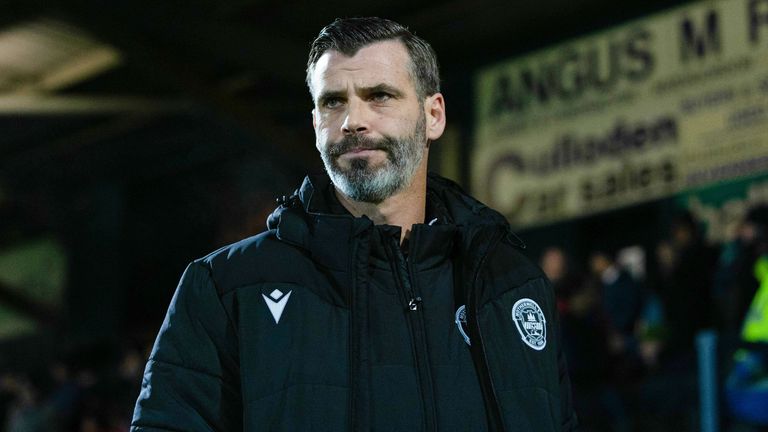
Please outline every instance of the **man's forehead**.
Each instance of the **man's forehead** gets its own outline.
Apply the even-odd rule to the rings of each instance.
[[[374,43],[364,46],[354,54],[350,56],[336,50],[330,50],[324,53],[318,60],[313,70],[313,80],[315,84],[338,85],[340,80],[345,80],[350,77],[361,80],[381,80],[390,81],[411,80],[410,67],[410,57],[404,44],[396,40],[389,40]]]

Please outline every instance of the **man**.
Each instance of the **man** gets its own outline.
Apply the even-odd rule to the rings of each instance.
[[[183,275],[149,361],[131,429],[135,431],[258,431],[534,431],[569,430],[575,427],[568,380],[560,351],[554,295],[542,273],[519,254],[519,243],[502,216],[466,195],[454,183],[426,173],[429,144],[443,133],[446,119],[435,54],[428,44],[397,23],[377,18],[337,20],[322,30],[311,47],[306,78],[314,101],[313,124],[327,175],[308,177],[292,197],[286,199],[268,220],[269,231],[227,247],[192,263]]]
[[[768,398],[768,371],[768,308],[768,207],[759,204],[748,211],[742,229],[742,236],[745,243],[749,245],[756,258],[753,264],[752,276],[759,282],[759,286],[743,319],[743,326],[741,330],[739,349],[734,353],[733,364],[725,385],[725,393],[730,415],[739,421],[755,425],[768,426],[768,414],[765,409]]]
[[[590,254],[590,267],[594,276],[598,279],[601,286],[601,293],[603,314],[610,334],[609,341],[610,350],[617,354],[625,354],[633,348],[637,321],[639,320],[643,303],[641,290],[637,283],[629,273],[617,263],[614,252],[599,248]]]
[[[609,430],[618,431],[627,431],[632,429],[633,419],[627,409],[627,400],[633,397],[632,393],[641,370],[636,333],[636,329],[641,316],[643,301],[640,288],[629,272],[617,262],[615,250],[602,247],[598,247],[589,256],[589,266],[599,286],[601,320],[604,328],[599,331],[605,335],[607,355],[603,362],[603,371],[607,374],[604,382],[597,382],[600,386],[600,397],[603,407],[602,420],[607,422]]]

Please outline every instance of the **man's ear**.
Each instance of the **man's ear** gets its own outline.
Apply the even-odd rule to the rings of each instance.
[[[446,124],[446,118],[445,103],[443,95],[440,93],[436,93],[426,98],[424,107],[426,118],[426,134],[428,140],[433,141],[439,138],[444,132]]]

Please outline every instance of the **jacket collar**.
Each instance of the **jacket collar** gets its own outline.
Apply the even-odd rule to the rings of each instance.
[[[373,226],[373,222],[366,217],[356,218],[347,212],[335,211],[336,207],[329,199],[332,195],[327,194],[331,189],[330,181],[325,174],[315,176],[307,176],[300,187],[292,196],[285,198],[269,217],[267,223],[269,229],[274,230],[278,239],[302,248],[309,252],[314,262],[323,267],[333,270],[347,271],[349,263],[349,255],[355,238],[359,236]]]
[[[324,174],[307,176],[300,187],[292,196],[283,199],[279,206],[268,218],[268,229],[275,230],[278,238],[283,241],[306,249],[317,263],[326,267],[340,270],[346,268],[352,243],[355,238],[363,234],[373,226],[373,222],[367,217],[355,218],[340,205],[334,196],[330,179]],[[503,216],[465,193],[456,183],[430,172],[427,184],[428,210],[438,218],[440,223],[453,223],[463,232],[465,237],[472,237],[471,233],[479,229],[492,228],[505,230],[513,244],[524,249],[524,243],[510,231],[508,223]]]

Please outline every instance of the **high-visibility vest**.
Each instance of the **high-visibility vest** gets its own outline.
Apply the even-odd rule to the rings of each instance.
[[[744,322],[742,333],[743,340],[747,342],[764,343],[768,343],[768,255],[763,255],[757,261],[754,268],[754,273],[760,285],[753,299]]]

